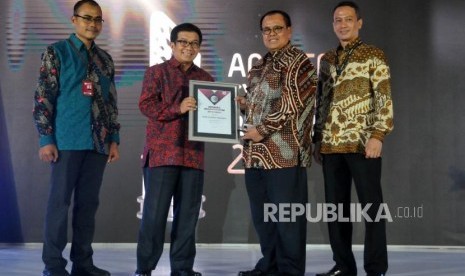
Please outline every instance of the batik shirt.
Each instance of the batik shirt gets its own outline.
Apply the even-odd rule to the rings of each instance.
[[[245,122],[254,125],[259,133],[264,139],[257,143],[250,141],[244,141],[243,154],[245,168],[272,169],[300,166],[305,167],[311,164],[311,131],[313,123],[313,118],[317,80],[316,70],[304,52],[289,44],[287,46],[273,53],[269,52],[251,68],[248,74],[248,85],[246,99],[246,106]]]
[[[49,46],[43,54],[39,77],[34,99],[33,115],[39,134],[39,143],[41,147],[50,144],[55,144],[59,150],[94,150],[103,154],[108,154],[108,143],[113,142],[119,143],[119,124],[117,120],[118,111],[117,106],[117,96],[114,81],[114,64],[110,55],[93,43],[89,50],[73,33],[67,40],[60,41]],[[85,78],[90,80],[94,83],[93,98],[82,94],[82,82]]]
[[[146,141],[143,154],[142,165],[151,167],[166,166],[181,166],[198,169],[204,169],[204,142],[188,141],[188,113],[180,114],[180,105],[183,99],[189,96],[189,80],[213,81],[211,75],[194,64],[185,72],[181,70],[181,65],[173,56],[171,59],[162,63],[148,68],[145,73],[142,90],[139,102],[139,107],[141,111],[148,119],[146,130]]]
[[[386,135],[393,130],[393,108],[391,96],[390,73],[386,58],[382,50],[370,45],[363,43],[359,38],[344,47],[340,46],[336,49],[330,50],[321,58],[320,65],[319,84],[317,104],[317,112],[314,135],[314,142],[321,142],[321,153],[327,154],[334,153],[364,153],[366,141],[370,138],[375,138],[382,141]],[[338,77],[338,67],[341,72]]]

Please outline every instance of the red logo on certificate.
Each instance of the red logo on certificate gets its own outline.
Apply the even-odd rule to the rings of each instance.
[[[212,104],[215,105],[219,102],[226,96],[231,92],[229,91],[216,90],[206,89],[199,89],[199,93],[200,92],[208,99],[209,99]]]

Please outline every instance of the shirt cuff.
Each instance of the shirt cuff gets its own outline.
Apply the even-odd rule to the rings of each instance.
[[[56,142],[54,136],[55,135],[43,135],[45,136],[40,136],[39,141],[39,146],[42,147],[51,144],[56,144]]]
[[[119,133],[115,133],[117,134],[111,134],[109,137],[109,141],[110,143],[115,142],[119,145],[120,143],[120,138]]]
[[[372,132],[370,138],[374,138],[379,140],[379,141],[383,142],[385,134],[381,131],[376,130]]]

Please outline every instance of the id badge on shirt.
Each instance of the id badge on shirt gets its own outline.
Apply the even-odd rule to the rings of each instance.
[[[94,96],[94,84],[91,80],[87,79],[86,79],[82,81],[82,94],[85,96],[91,97]]]

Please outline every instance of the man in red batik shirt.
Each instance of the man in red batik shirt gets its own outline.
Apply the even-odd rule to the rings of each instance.
[[[141,112],[149,118],[146,131],[146,143],[143,156],[143,168],[145,188],[145,195],[142,220],[139,232],[137,251],[137,265],[136,276],[144,276],[151,275],[151,271],[155,269],[163,250],[166,223],[172,197],[174,200],[174,218],[172,226],[170,255],[171,275],[176,276],[192,275],[198,276],[202,273],[193,271],[193,267],[196,250],[195,245],[195,230],[201,203],[204,175],[204,143],[188,141],[188,111],[196,110],[196,102],[194,98],[188,96],[189,80],[213,81],[212,75],[192,63],[199,51],[202,40],[202,33],[198,27],[189,23],[184,23],[175,27],[171,32],[170,43],[172,50],[172,58],[162,63],[148,68],[145,74],[139,104]]]

